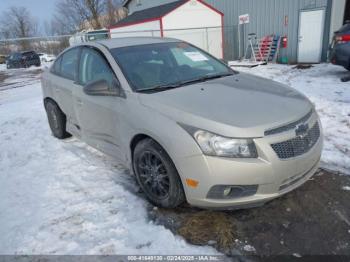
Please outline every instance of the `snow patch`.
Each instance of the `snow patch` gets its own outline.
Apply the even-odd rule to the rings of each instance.
[[[249,252],[256,252],[256,250],[253,246],[249,245],[246,245],[243,247],[244,251]]]
[[[43,105],[40,84],[36,79],[32,79],[32,84],[28,84],[24,87],[0,91],[0,230],[0,254],[68,254],[72,255],[87,254],[198,254],[218,254],[214,248],[189,245],[183,238],[176,236],[169,230],[148,220],[148,202],[137,194],[138,188],[132,177],[113,160],[74,138],[60,141],[51,136]]]

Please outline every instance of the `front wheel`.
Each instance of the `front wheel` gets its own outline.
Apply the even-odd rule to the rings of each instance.
[[[63,139],[67,138],[71,136],[67,131],[66,133],[66,117],[64,113],[61,110],[56,103],[50,100],[45,103],[45,107],[48,119],[49,125],[53,135],[57,138],[59,139]]]
[[[178,206],[185,201],[185,196],[179,175],[172,161],[166,152],[158,143],[151,139],[145,139],[138,143],[135,148],[133,156],[133,166],[138,183],[150,201],[157,206],[168,208],[173,208]]]

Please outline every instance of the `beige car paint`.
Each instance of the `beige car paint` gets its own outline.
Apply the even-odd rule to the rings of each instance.
[[[216,208],[236,208],[258,205],[291,191],[308,180],[316,171],[322,151],[322,134],[311,150],[300,156],[286,160],[279,159],[270,145],[296,137],[295,129],[265,137],[264,131],[291,123],[300,119],[312,110],[312,116],[306,121],[311,126],[319,120],[311,102],[303,95],[291,88],[269,80],[241,73],[228,77],[153,94],[141,94],[133,91],[117,63],[111,55],[109,49],[126,46],[179,41],[172,39],[148,38],[124,38],[86,43],[73,47],[90,46],[98,49],[104,54],[120,83],[124,95],[120,97],[110,96],[90,96],[84,93],[82,87],[70,80],[63,79],[47,70],[43,73],[42,80],[43,97],[55,100],[68,118],[67,127],[69,132],[96,148],[114,157],[122,164],[131,170],[132,156],[130,146],[134,138],[139,135],[146,135],[157,141],[166,151],[173,161],[181,178],[185,192],[187,201],[194,206]],[[259,158],[254,159],[236,159],[208,156],[204,155],[192,136],[180,124],[188,125],[226,137],[237,138],[253,138],[258,151]],[[257,193],[252,196],[234,199],[216,200],[206,198],[208,191],[213,185],[253,185],[259,185]],[[303,177],[285,190],[279,191],[281,183],[289,179],[296,179]],[[189,178],[199,181],[198,188],[188,187],[184,181]]]

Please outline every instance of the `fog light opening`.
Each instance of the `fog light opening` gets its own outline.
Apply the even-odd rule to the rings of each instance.
[[[233,199],[252,196],[256,194],[258,189],[258,185],[216,185],[212,187],[211,187],[207,195],[207,198],[212,199]]]

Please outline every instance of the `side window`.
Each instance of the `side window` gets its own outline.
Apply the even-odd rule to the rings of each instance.
[[[62,56],[61,56],[57,59],[56,60],[52,66],[51,71],[53,73],[57,75],[60,75],[61,71],[61,66]]]
[[[101,80],[106,80],[109,84],[115,79],[115,75],[105,59],[99,52],[91,48],[83,48],[80,61],[79,72],[79,82],[83,85],[94,81]]]
[[[75,48],[68,51],[62,55],[61,68],[61,73],[60,73],[62,77],[72,80],[75,80],[76,78],[77,66],[78,60],[79,48]]]

